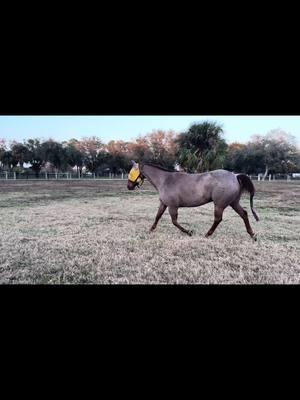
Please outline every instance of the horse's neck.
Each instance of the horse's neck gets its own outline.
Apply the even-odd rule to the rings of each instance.
[[[142,168],[142,173],[155,187],[159,192],[161,185],[162,185],[167,173],[168,172],[163,171],[151,166],[145,165]]]

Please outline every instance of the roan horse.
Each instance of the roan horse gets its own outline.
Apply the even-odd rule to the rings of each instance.
[[[133,190],[143,184],[145,177],[159,191],[160,206],[154,223],[149,232],[154,231],[159,221],[168,206],[168,208],[173,224],[183,232],[191,236],[192,232],[185,229],[177,222],[178,216],[178,208],[183,207],[197,207],[206,204],[210,202],[214,202],[215,209],[214,214],[214,223],[206,235],[207,238],[212,235],[222,220],[223,213],[226,207],[230,206],[237,212],[244,221],[247,231],[252,238],[256,241],[256,235],[251,228],[248,217],[247,211],[241,207],[240,202],[241,195],[244,190],[250,192],[250,204],[252,212],[256,220],[260,221],[253,207],[253,199],[255,192],[254,186],[250,178],[244,174],[237,174],[224,170],[219,170],[197,174],[189,174],[182,172],[170,171],[154,164],[146,163],[140,165],[134,161],[132,161],[133,166],[128,177],[128,189]]]

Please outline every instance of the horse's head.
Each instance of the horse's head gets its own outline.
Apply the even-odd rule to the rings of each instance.
[[[132,160],[132,165],[133,165],[131,170],[129,173],[128,178],[128,182],[127,186],[128,190],[133,190],[137,187],[141,187],[144,181],[144,178],[140,170],[139,164]]]

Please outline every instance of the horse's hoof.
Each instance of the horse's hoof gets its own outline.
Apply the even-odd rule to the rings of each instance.
[[[257,234],[254,234],[252,237],[253,241],[255,241],[256,243],[257,239]]]

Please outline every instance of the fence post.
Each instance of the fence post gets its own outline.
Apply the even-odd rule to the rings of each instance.
[[[7,181],[8,177],[8,173],[9,172],[5,171],[6,179]]]
[[[124,178],[124,173],[122,173],[122,181]]]
[[[45,178],[47,181],[48,178],[46,170],[45,173]]]
[[[269,175],[269,181],[271,181],[271,179],[272,175],[270,173]]]
[[[93,173],[93,179],[96,179],[96,175],[97,174]]]
[[[16,172],[14,172],[14,180],[16,180]]]
[[[58,178],[58,173],[56,171],[55,175],[57,181]]]

